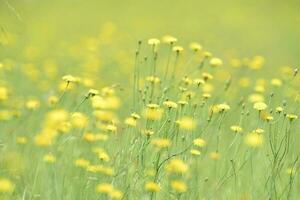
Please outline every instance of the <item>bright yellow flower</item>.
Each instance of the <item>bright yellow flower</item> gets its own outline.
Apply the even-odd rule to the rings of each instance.
[[[163,43],[172,44],[176,43],[177,42],[177,38],[174,37],[170,35],[165,35],[165,37],[164,35],[162,39]]]
[[[100,183],[102,184],[98,184],[96,188],[96,191],[100,193],[104,193],[108,194],[112,192],[114,187],[113,186],[112,184],[106,183]]]
[[[196,156],[201,154],[201,152],[199,150],[195,149],[191,149],[190,152],[191,154]]]
[[[152,192],[159,192],[160,191],[160,187],[157,183],[150,181],[151,182],[147,182],[145,185],[145,190]]]
[[[79,80],[80,79],[71,75],[64,75],[62,78],[63,81],[70,83],[78,82]]]
[[[87,126],[88,122],[88,117],[82,113],[76,112],[72,114],[71,119],[71,123],[74,128],[83,128]]]
[[[75,160],[75,166],[82,168],[86,168],[90,165],[90,161],[87,160],[82,158],[78,158],[80,159]]]
[[[148,40],[148,44],[151,45],[155,46],[160,44],[160,40],[156,38],[152,38]]]
[[[151,144],[157,147],[162,148],[166,148],[170,146],[171,145],[171,141],[169,139],[157,138],[155,140],[154,138],[151,142]]]
[[[251,133],[245,136],[245,142],[248,146],[253,147],[255,148],[263,145],[263,135],[253,132],[254,133]]]
[[[276,106],[276,112],[280,113],[283,112],[284,109],[282,107],[278,106],[277,108]]]
[[[164,101],[163,104],[164,105],[170,109],[171,108],[177,108],[178,107],[177,103],[173,102],[174,101],[166,100],[168,101]]]
[[[0,101],[3,101],[8,99],[8,89],[6,87],[0,86]]]
[[[271,80],[271,85],[278,87],[282,86],[282,81],[279,79],[276,78]]]
[[[129,117],[125,119],[124,123],[129,126],[135,127],[137,124],[137,120],[136,119],[132,117]]]
[[[267,107],[267,105],[263,102],[258,102],[254,103],[254,104],[253,108],[259,111],[265,110]]]
[[[0,178],[0,194],[3,193],[9,193],[13,192],[14,188],[14,184],[8,179],[4,178]]]
[[[223,65],[223,61],[221,59],[217,58],[211,58],[210,63],[211,66],[214,67],[219,67]]]
[[[298,119],[298,116],[294,114],[287,114],[286,117],[291,121]]]
[[[191,42],[189,46],[191,50],[196,51],[194,52],[201,51],[202,50],[202,46],[198,43],[196,42],[192,42],[192,44]]]
[[[184,50],[183,47],[179,46],[174,46],[172,50],[175,52],[179,53],[183,51]]]
[[[32,110],[38,109],[40,106],[40,102],[37,100],[30,100],[26,102],[26,108]]]
[[[147,107],[149,108],[145,108],[142,113],[144,117],[145,118],[151,120],[160,120],[163,114],[163,110],[158,108],[151,108]]]
[[[234,125],[229,128],[236,133],[239,133],[243,131],[243,130],[240,126],[236,125]]]
[[[187,190],[187,186],[183,181],[177,180],[173,180],[172,182],[171,180],[171,185],[172,189],[173,189],[178,192],[181,193],[186,192]]]
[[[196,122],[193,118],[189,117],[182,117],[182,118],[176,121],[176,122],[179,126],[180,129],[189,130],[194,130],[196,128],[197,124]]]
[[[167,172],[172,173],[176,173],[174,174],[179,173],[179,174],[186,173],[188,171],[188,167],[182,160],[178,159],[173,159],[171,160],[170,160],[168,164],[166,166],[166,168],[165,166]]]
[[[204,139],[200,138],[197,138],[193,140],[193,144],[196,146],[200,147],[204,147],[206,145],[206,141]]]
[[[52,163],[56,162],[56,157],[51,154],[47,154],[43,156],[44,163],[45,162],[50,163]]]

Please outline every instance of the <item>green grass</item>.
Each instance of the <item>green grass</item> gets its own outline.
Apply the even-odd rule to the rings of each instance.
[[[155,4],[131,2],[127,4],[120,2],[93,1],[87,2],[76,1],[72,7],[68,1],[54,2],[30,2],[2,1],[0,5],[2,31],[0,39],[0,200],[29,200],[38,199],[49,200],[134,199],[236,199],[240,200],[255,199],[299,199],[299,124],[300,81],[297,69],[299,48],[297,36],[299,30],[295,25],[300,15],[296,11],[298,4],[291,0],[288,5],[268,1],[242,4],[230,1],[218,4],[206,2],[195,2],[190,4],[165,2]],[[166,44],[161,36],[170,33],[180,37],[175,44]],[[200,40],[205,44],[202,50],[194,51],[189,48],[189,43]],[[149,45],[148,39],[156,35],[161,44]],[[266,17],[256,11],[270,7],[270,12]],[[123,10],[124,6],[132,10],[126,19]],[[182,45],[183,51],[171,50],[178,45]],[[188,15],[178,15],[182,10],[189,11]],[[283,33],[290,40],[281,39]]]

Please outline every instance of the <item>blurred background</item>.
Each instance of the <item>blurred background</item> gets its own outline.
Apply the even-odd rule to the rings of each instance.
[[[213,0],[209,1],[195,0],[157,0],[145,1],[129,0],[125,1],[107,0],[5,0],[0,0],[0,25],[1,29],[0,36],[0,59],[35,60],[33,59],[65,56],[66,47],[72,52],[79,52],[80,47],[75,45],[83,41],[92,49],[96,39],[100,39],[102,54],[116,55],[120,57],[125,57],[121,52],[134,52],[138,40],[154,37],[161,38],[165,33],[178,37],[180,44],[184,45],[194,41],[198,42],[218,56],[223,58],[230,57],[252,57],[256,55],[261,55],[265,57],[267,70],[271,71],[275,68],[287,65],[293,67],[299,66],[300,40],[300,4],[298,0],[275,1],[271,0],[248,0],[242,1],[228,0],[220,1]],[[106,62],[99,59],[98,64]],[[133,56],[127,61],[129,65]],[[68,66],[73,64],[68,62]]]

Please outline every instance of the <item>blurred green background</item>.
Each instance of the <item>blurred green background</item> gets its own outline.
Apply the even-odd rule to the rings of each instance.
[[[7,33],[12,34],[15,44],[10,46],[15,50],[9,54],[17,58],[22,48],[26,45],[42,46],[46,53],[51,55],[57,46],[70,42],[74,42],[85,36],[97,36],[107,23],[113,23],[115,29],[121,33],[122,41],[126,41],[126,46],[118,45],[126,51],[134,49],[137,40],[152,37],[160,37],[166,34],[170,34],[178,37],[181,45],[193,41],[199,42],[219,56],[253,56],[257,54],[265,56],[267,66],[271,69],[278,66],[287,65],[294,67],[299,66],[300,40],[300,4],[298,0],[275,1],[271,0],[249,0],[239,1],[229,0],[219,1],[213,0],[209,1],[195,0],[158,0],[144,1],[129,0],[125,1],[107,0],[5,0],[0,0],[1,52],[1,58],[8,55],[7,46],[3,45],[7,39]],[[116,40],[117,46],[120,40]]]

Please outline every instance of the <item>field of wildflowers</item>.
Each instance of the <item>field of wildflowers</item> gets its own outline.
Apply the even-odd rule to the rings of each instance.
[[[192,6],[185,6],[182,2],[174,3],[174,12],[168,12],[171,17],[181,8],[192,13],[185,18],[175,17],[182,26],[173,24],[171,20],[165,19],[164,7],[167,3],[163,2],[152,13],[157,25],[149,20],[148,12],[143,13],[143,8],[151,5],[129,1],[127,7],[122,2],[110,1],[74,1],[72,6],[69,1],[4,1],[0,5],[1,26],[0,41],[0,200],[98,200],[102,199],[157,200],[217,200],[227,199],[248,200],[265,199],[274,200],[281,199],[296,200],[300,198],[299,157],[300,126],[298,117],[300,113],[300,77],[298,73],[300,44],[296,36],[300,28],[296,29],[292,20],[285,24],[289,41],[277,39],[275,32],[268,43],[255,43],[265,37],[264,33],[271,35],[274,30],[270,28],[258,33],[262,38],[254,38],[254,29],[250,40],[236,36],[225,27],[234,27],[229,21],[243,18],[240,13],[251,13],[257,24],[266,27],[262,20],[268,21],[279,13],[285,19],[300,19],[300,14],[296,12],[298,3],[291,0],[289,6],[275,2],[267,19],[252,13],[252,9],[265,7],[269,2],[246,5],[229,1],[220,5],[232,9],[232,13],[225,12],[222,19],[193,19],[200,16]],[[122,20],[111,18],[110,12],[122,18],[125,14],[121,12],[122,7],[134,12]],[[205,2],[208,10],[202,11],[207,14],[221,8]],[[198,33],[200,38],[207,36],[206,44],[211,44],[217,53],[197,39]],[[244,34],[249,31],[242,25],[237,23],[235,29]],[[89,20],[99,16],[96,29]],[[196,26],[198,20],[208,31],[203,33],[201,27]],[[104,11],[95,16],[96,8]],[[281,51],[273,49],[277,43]],[[217,26],[210,23],[218,20]],[[285,61],[293,65],[280,64]],[[218,33],[224,31],[224,38]],[[278,29],[278,35],[284,32]]]

